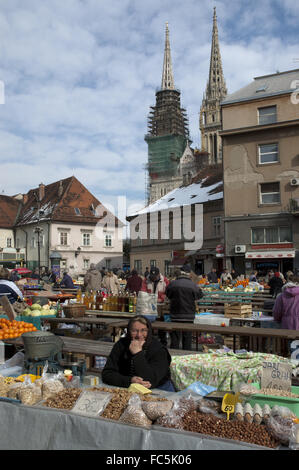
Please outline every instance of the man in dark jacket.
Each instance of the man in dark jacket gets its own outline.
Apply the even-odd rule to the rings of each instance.
[[[195,316],[196,307],[195,305],[195,301],[200,299],[203,295],[202,290],[190,279],[191,269],[190,265],[185,265],[183,270],[178,278],[170,283],[166,289],[166,295],[170,301],[170,313],[171,321],[176,322],[186,322],[193,323]],[[180,345],[180,339],[182,336],[182,349],[187,350],[192,350],[192,332],[186,332],[174,331],[170,333],[171,341],[170,348],[178,349]]]
[[[68,288],[69,289],[73,289],[74,287],[73,281],[70,275],[66,272],[63,273],[63,278],[60,284],[60,287]]]
[[[276,298],[279,293],[281,293],[281,292],[283,285],[284,284],[279,272],[275,272],[274,276],[269,280],[270,292],[269,292],[272,297],[275,298]]]
[[[211,272],[208,273],[207,278],[210,283],[217,283],[218,281],[218,276],[215,268],[212,268]]]
[[[108,358],[105,366],[102,372],[102,379],[104,383],[114,386],[128,388],[131,383],[136,383],[144,386],[148,388],[159,388],[170,391],[175,391],[170,379],[170,369],[171,357],[166,347],[163,346],[157,338],[153,337],[151,324],[148,319],[143,316],[136,316],[130,320],[127,330],[127,335],[119,340],[114,346]]]

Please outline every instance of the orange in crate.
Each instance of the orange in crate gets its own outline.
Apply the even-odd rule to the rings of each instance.
[[[37,331],[37,328],[31,323],[20,321],[15,320],[11,321],[2,318],[1,320],[0,318],[0,340],[11,339],[17,338],[18,337],[22,335],[23,333],[31,331]]]

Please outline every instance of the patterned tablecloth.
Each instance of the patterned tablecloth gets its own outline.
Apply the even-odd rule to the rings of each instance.
[[[243,383],[250,383],[258,381],[261,375],[262,367],[262,362],[282,362],[290,364],[294,367],[290,360],[273,354],[257,353],[250,352],[246,353],[238,354],[232,352],[224,353],[220,353],[210,350],[209,352],[200,354],[183,356],[173,356],[171,366],[171,376],[177,390],[182,390],[195,382],[200,382],[204,384],[212,386],[222,391],[231,390],[237,385]]]

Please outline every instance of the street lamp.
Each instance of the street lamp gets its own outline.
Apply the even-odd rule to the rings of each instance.
[[[80,253],[81,249],[80,245],[75,252],[75,257],[77,257]]]

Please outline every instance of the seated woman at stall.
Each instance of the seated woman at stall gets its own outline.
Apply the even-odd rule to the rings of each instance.
[[[5,294],[8,298],[9,302],[12,304],[18,300],[23,302],[23,294],[15,283],[15,282],[9,280],[10,276],[10,272],[7,268],[1,267],[0,270],[0,297],[4,296]]]
[[[105,366],[102,372],[102,379],[104,383],[114,386],[128,388],[131,383],[140,384],[147,388],[157,388],[168,391],[175,391],[174,387],[170,379],[170,369],[171,357],[166,347],[156,338],[152,334],[152,327],[150,322],[145,316],[137,315],[129,321],[126,336],[120,339],[114,346],[108,358]]]

